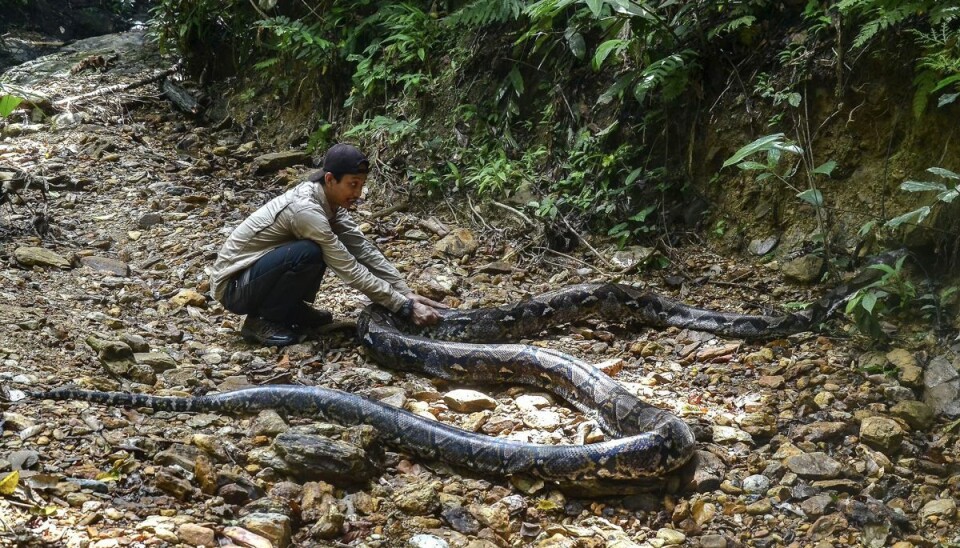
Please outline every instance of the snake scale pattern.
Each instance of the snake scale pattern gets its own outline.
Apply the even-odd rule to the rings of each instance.
[[[281,410],[294,415],[316,417],[346,425],[367,424],[377,429],[383,442],[424,459],[439,459],[483,474],[506,475],[524,473],[555,481],[622,480],[655,482],[687,462],[695,450],[695,437],[687,424],[672,414],[645,403],[597,368],[569,355],[547,349],[503,342],[534,336],[550,327],[595,316],[616,323],[636,322],[650,326],[672,326],[708,331],[732,337],[757,338],[789,334],[814,328],[855,289],[869,283],[870,275],[837,288],[803,312],[780,315],[748,315],[699,309],[653,293],[618,284],[573,285],[513,304],[494,308],[443,311],[443,321],[424,330],[396,318],[384,308],[372,304],[358,318],[358,337],[369,354],[384,366],[417,372],[457,382],[529,384],[555,393],[597,421],[609,440],[587,445],[543,445],[513,441],[470,432],[427,419],[395,407],[338,390],[294,385],[269,385],[206,396],[181,398],[62,389],[31,394],[32,398],[82,401],[183,412],[247,413],[265,409]]]

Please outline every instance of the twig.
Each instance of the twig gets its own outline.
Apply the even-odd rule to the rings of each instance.
[[[385,217],[396,212],[404,210],[409,206],[409,202],[406,200],[404,200],[394,205],[378,211],[371,213],[368,219],[373,220]]]
[[[512,207],[494,200],[490,203],[513,214],[519,218],[527,224],[533,226],[534,224],[532,220],[518,210]]]
[[[600,260],[603,265],[610,269],[616,269],[609,262],[578,233],[569,223],[562,214],[558,215],[558,216],[564,224],[578,239],[582,243]]]
[[[470,210],[480,221],[486,228],[490,230],[495,232],[494,228],[488,224],[484,218],[472,203],[472,200],[468,193],[467,197],[468,203]]]
[[[106,95],[139,87],[155,82],[179,70],[180,64],[179,62],[172,66],[172,67],[131,83],[119,84],[98,89],[94,91],[78,95],[57,100],[53,102],[53,106],[59,106],[94,97]]]
[[[592,269],[605,276],[609,275],[609,273],[587,262],[567,254],[548,248],[543,248],[549,253],[571,260]]]

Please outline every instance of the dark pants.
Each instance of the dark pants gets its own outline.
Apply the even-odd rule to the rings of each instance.
[[[223,301],[224,307],[234,313],[258,316],[268,320],[286,324],[293,324],[298,312],[305,307],[305,301],[312,303],[318,291],[325,269],[321,247],[313,241],[300,240],[275,248],[246,269],[235,274],[228,283]]]

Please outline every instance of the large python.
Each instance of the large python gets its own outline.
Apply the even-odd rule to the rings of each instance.
[[[860,278],[833,291],[803,312],[780,315],[747,315],[696,308],[662,296],[619,284],[574,285],[503,307],[468,310],[445,310],[440,324],[422,330],[374,304],[363,310],[358,320],[358,339],[375,360],[389,367],[415,371],[458,382],[500,382],[532,385],[554,392],[596,420],[611,440],[585,445],[542,445],[501,439],[462,430],[383,403],[340,391],[317,387],[278,385],[257,387],[208,396],[181,398],[64,389],[31,394],[35,399],[74,400],[184,412],[244,413],[271,408],[302,416],[315,416],[347,425],[368,424],[376,428],[384,442],[425,459],[437,459],[485,474],[507,475],[523,473],[567,483],[588,480],[630,480],[659,482],[662,476],[686,463],[695,450],[695,439],[689,427],[677,417],[644,402],[597,368],[566,354],[533,346],[501,342],[537,335],[546,328],[594,316],[620,323],[632,321],[651,326],[676,326],[744,338],[772,337],[814,328],[852,292],[872,279],[868,268]]]

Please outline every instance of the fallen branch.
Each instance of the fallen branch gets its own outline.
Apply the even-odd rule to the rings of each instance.
[[[167,69],[133,82],[123,84],[119,84],[98,89],[94,91],[78,95],[57,100],[53,102],[53,106],[60,106],[70,104],[82,100],[129,90],[149,84],[157,81],[176,72],[181,68],[179,62]]]
[[[530,226],[534,225],[533,221],[524,214],[518,210],[512,207],[494,200],[491,204],[511,213],[520,219],[526,224]]]
[[[612,270],[618,270],[611,264],[594,248],[572,227],[562,214],[558,216],[564,224],[578,239],[582,243],[600,260],[605,267]]]
[[[396,212],[404,210],[408,208],[409,204],[408,200],[404,200],[394,205],[372,213],[367,217],[371,220],[375,220],[380,218],[385,217]]]

